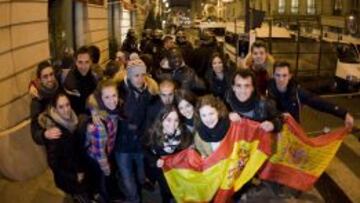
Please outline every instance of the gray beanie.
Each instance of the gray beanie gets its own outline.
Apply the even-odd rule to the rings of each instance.
[[[145,74],[146,72],[146,66],[144,62],[140,59],[134,59],[136,60],[132,60],[128,61],[127,68],[127,74],[128,78],[135,76],[133,75],[141,74]]]

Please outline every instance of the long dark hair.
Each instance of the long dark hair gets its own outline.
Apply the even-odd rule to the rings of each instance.
[[[66,97],[68,100],[70,105],[71,105],[70,100],[67,94],[64,94],[66,93],[62,91],[60,92],[59,92],[56,94],[54,96],[51,100],[50,105],[51,107],[56,108],[57,104],[58,101],[60,97]]]
[[[195,120],[195,116],[196,118],[198,115],[196,111],[197,97],[190,91],[182,89],[179,89],[175,91],[175,103],[177,108],[178,108],[179,104],[182,100],[184,100],[188,102],[192,105],[193,105],[194,111],[193,119]],[[183,118],[183,117],[179,111],[179,115]]]
[[[214,59],[216,58],[220,58],[221,62],[222,60],[223,66],[223,72],[227,71],[226,61],[225,60],[223,56],[218,52],[214,52],[211,56],[209,62],[209,70],[213,71],[213,67],[212,64]]]
[[[150,128],[148,131],[148,136],[144,139],[145,146],[162,146],[165,140],[165,136],[163,132],[163,128],[162,123],[165,118],[172,112],[176,112],[179,116],[180,115],[176,107],[172,105],[168,105],[161,109],[154,123]],[[190,133],[189,133],[181,122],[179,122],[179,127],[178,127],[181,131],[181,142],[178,148],[179,149],[184,149],[191,145],[192,143],[192,137]]]

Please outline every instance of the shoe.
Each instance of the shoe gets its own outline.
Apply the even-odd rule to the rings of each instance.
[[[154,192],[155,191],[155,187],[153,183],[152,183],[148,180],[147,180],[142,184],[142,188],[150,192]]]

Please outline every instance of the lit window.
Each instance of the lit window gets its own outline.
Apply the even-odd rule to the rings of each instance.
[[[123,42],[125,40],[128,29],[132,28],[131,27],[130,16],[130,12],[127,10],[123,8],[122,10],[121,19],[121,26],[120,30],[121,34],[121,42]]]
[[[299,1],[297,0],[292,0],[291,3],[291,13],[297,14],[299,9]]]
[[[316,10],[315,5],[315,0],[307,0],[307,13],[310,14],[315,14]]]
[[[279,0],[278,11],[280,13],[285,13],[285,0]]]

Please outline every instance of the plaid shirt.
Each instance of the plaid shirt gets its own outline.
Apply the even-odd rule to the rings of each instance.
[[[118,116],[111,115],[106,118],[106,120],[102,120],[103,122],[99,124],[92,123],[88,125],[86,136],[86,146],[88,146],[87,151],[88,154],[99,163],[100,167],[106,176],[110,174],[110,166],[108,160],[108,156],[112,151],[114,147],[117,129]]]

